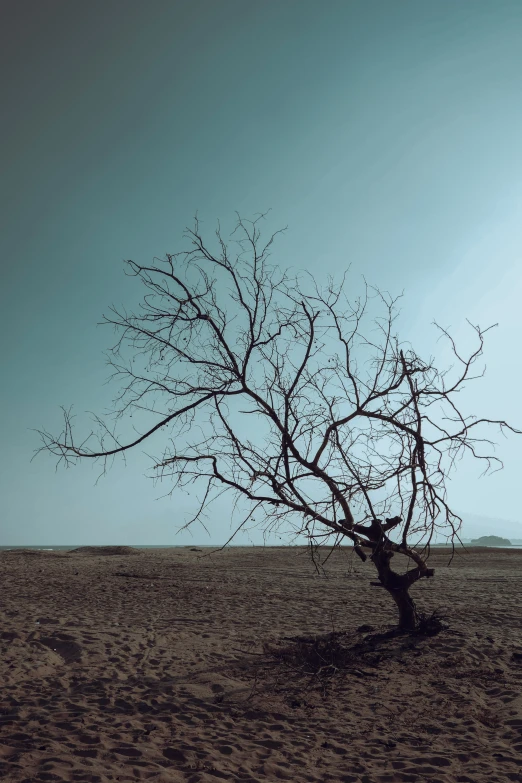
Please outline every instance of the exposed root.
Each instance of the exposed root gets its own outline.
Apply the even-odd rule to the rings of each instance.
[[[417,628],[412,631],[406,631],[395,628],[384,632],[370,633],[361,639],[360,633],[374,629],[370,626],[361,626],[356,636],[352,633],[340,631],[323,635],[309,636],[284,637],[278,642],[267,643],[263,645],[264,662],[272,669],[281,668],[289,674],[292,673],[299,680],[308,678],[310,682],[324,685],[334,677],[342,673],[359,677],[377,677],[376,668],[387,662],[401,660],[413,650],[417,650],[421,641],[415,638],[434,636],[447,628],[438,615],[434,613],[430,615],[419,615]]]
[[[432,636],[436,635],[449,626],[443,622],[443,618],[434,612],[430,615],[422,613],[418,615],[418,623],[416,628],[412,633],[418,636]]]

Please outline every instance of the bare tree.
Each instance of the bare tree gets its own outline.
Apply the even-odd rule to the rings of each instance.
[[[153,466],[158,478],[173,478],[172,490],[194,483],[204,485],[192,522],[207,518],[211,502],[225,491],[233,492],[246,510],[231,538],[262,508],[264,531],[275,531],[288,521],[296,534],[305,534],[310,544],[350,542],[361,560],[371,557],[381,586],[389,592],[398,607],[400,628],[413,629],[418,617],[408,589],[419,579],[434,576],[427,563],[434,534],[442,530],[453,543],[462,521],[447,503],[446,481],[457,460],[466,453],[484,462],[485,473],[503,464],[487,450],[493,443],[481,435],[482,427],[496,424],[501,431],[521,432],[505,422],[462,415],[455,400],[465,381],[480,377],[473,368],[482,353],[485,331],[473,325],[477,345],[466,357],[459,352],[449,332],[437,327],[453,351],[455,366],[444,371],[422,358],[394,334],[398,299],[366,285],[364,295],[351,304],[345,294],[345,279],[321,286],[310,275],[293,276],[268,262],[275,234],[264,244],[259,227],[263,214],[253,221],[239,220],[227,244],[218,226],[215,253],[203,241],[198,220],[186,233],[191,249],[145,266],[128,260],[128,274],[138,277],[148,290],[137,312],[130,314],[112,307],[104,322],[113,325],[120,336],[107,356],[122,389],[114,401],[114,422],[96,416],[97,429],[81,444],[74,437],[70,410],[64,410],[65,426],[58,438],[42,430],[43,447],[69,465],[80,459],[107,460],[151,440],[160,430],[169,436]],[[154,419],[137,437],[121,442],[115,428],[119,419],[137,410]],[[390,560],[402,554],[407,570],[393,571]],[[376,304],[381,315],[369,314]]]

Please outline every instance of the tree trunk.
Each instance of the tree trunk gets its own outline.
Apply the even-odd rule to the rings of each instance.
[[[418,619],[414,601],[409,594],[409,587],[422,576],[433,576],[433,569],[427,569],[421,572],[419,568],[412,569],[405,574],[398,574],[390,568],[390,562],[394,553],[386,547],[386,540],[382,539],[379,545],[375,548],[372,558],[379,575],[380,585],[386,589],[393,599],[399,611],[399,620],[398,627],[402,630],[412,631],[417,627]]]
[[[386,588],[392,597],[398,608],[399,612],[399,622],[398,627],[402,630],[414,630],[417,625],[417,615],[414,601],[409,594],[407,586],[406,588]]]

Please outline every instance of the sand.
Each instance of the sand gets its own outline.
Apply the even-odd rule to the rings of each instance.
[[[413,588],[419,608],[444,614],[449,627],[436,636],[384,640],[377,655],[363,657],[350,671],[309,678],[265,656],[263,644],[293,646],[285,637],[345,631],[344,642],[353,644],[389,628],[395,616],[388,595],[368,584],[375,574],[346,550],[336,553],[326,565],[328,578],[319,577],[302,549],[233,548],[211,557],[188,549],[125,551],[121,554],[80,551],[75,553],[4,553],[0,555],[0,778],[4,781],[150,781],[198,783],[271,781],[369,783],[415,781],[426,783],[522,781],[522,552],[518,550],[471,550],[448,566],[446,552],[435,553],[436,577]]]

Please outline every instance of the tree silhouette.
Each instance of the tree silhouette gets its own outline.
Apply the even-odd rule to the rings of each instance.
[[[501,431],[521,433],[504,421],[462,415],[455,401],[465,381],[482,376],[473,369],[483,350],[485,330],[473,325],[477,346],[467,356],[461,355],[448,331],[435,324],[454,354],[455,366],[443,371],[421,357],[394,334],[398,299],[365,284],[364,294],[351,304],[345,293],[346,275],[337,283],[330,278],[323,287],[310,275],[295,276],[268,262],[276,231],[264,244],[260,229],[261,215],[251,222],[240,218],[227,244],[218,226],[216,253],[204,243],[198,220],[185,234],[191,248],[146,266],[127,260],[128,274],[138,277],[148,291],[135,314],[112,307],[103,322],[113,325],[120,336],[108,354],[114,377],[123,383],[114,403],[114,421],[96,416],[96,431],[80,444],[75,440],[70,409],[64,409],[64,430],[58,437],[40,430],[44,449],[69,465],[80,459],[100,460],[105,471],[108,459],[150,441],[159,431],[168,436],[154,465],[155,475],[173,480],[172,489],[193,484],[203,486],[191,523],[208,518],[211,502],[228,490],[243,500],[244,514],[232,537],[262,509],[262,528],[269,533],[287,523],[312,544],[350,542],[361,560],[372,559],[381,585],[397,603],[400,628],[413,629],[419,619],[408,589],[418,580],[435,574],[427,564],[434,533],[443,531],[454,543],[462,521],[448,504],[446,482],[458,459],[467,453],[484,463],[485,473],[503,465],[487,448],[493,444],[480,433],[483,427],[496,424]],[[116,432],[118,420],[137,410],[155,418],[136,438],[121,442]],[[397,555],[404,555],[407,570],[393,571],[390,561]],[[377,304],[380,315],[369,314]]]

